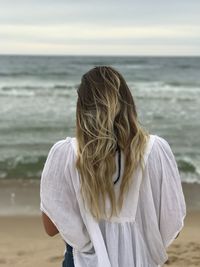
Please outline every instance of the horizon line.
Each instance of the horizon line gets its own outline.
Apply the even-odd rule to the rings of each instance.
[[[129,54],[131,55],[124,54],[126,55],[120,54],[110,54],[112,55],[106,54],[20,54],[8,53],[10,54],[4,53],[6,54],[0,54],[0,56],[33,56],[31,57],[38,56],[45,56],[60,57],[64,56],[73,57],[79,57],[77,56],[86,57],[96,57],[100,56],[105,57],[200,57],[200,54],[194,55],[161,55],[163,54],[158,55],[148,54],[150,55],[145,55]]]

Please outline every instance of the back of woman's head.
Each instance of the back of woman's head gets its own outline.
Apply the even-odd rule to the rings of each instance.
[[[117,206],[121,210],[123,204],[124,196],[128,189],[132,180],[134,172],[139,163],[143,168],[143,155],[146,143],[149,136],[147,132],[139,125],[135,104],[131,93],[122,75],[112,67],[108,66],[98,66],[85,73],[82,77],[81,83],[78,89],[78,95],[76,115],[76,136],[78,144],[78,154],[76,166],[81,175],[81,191],[85,204],[85,200],[92,214],[97,220],[106,217],[105,200],[108,195],[111,205],[111,216],[118,214]],[[113,175],[116,171],[115,156],[117,146],[124,154],[124,172],[120,179],[122,179],[120,187],[120,192],[119,199],[116,201],[114,189]]]

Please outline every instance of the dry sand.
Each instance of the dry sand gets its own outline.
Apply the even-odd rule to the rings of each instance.
[[[16,217],[0,217],[0,266],[13,267],[48,267],[62,266],[61,262],[63,257],[64,249],[64,243],[58,234],[54,237],[50,237],[44,232],[42,222],[40,217],[21,217],[14,216]]]
[[[39,209],[39,181],[20,180],[5,180],[0,182],[0,267],[51,267],[62,266],[62,262],[65,248],[65,244],[59,235],[50,238],[44,231]],[[200,266],[200,184],[188,184],[182,183],[187,205],[187,214],[184,228],[179,236],[168,249],[169,260],[165,267],[189,267]],[[22,216],[16,215],[13,214],[20,214]]]
[[[44,231],[41,218],[37,216],[33,217],[28,216],[24,217],[20,216],[7,217],[0,217],[0,266],[4,266],[9,267],[9,266],[22,267],[49,267],[62,266],[62,262],[64,250],[64,243],[60,236],[49,237]],[[166,266],[180,267],[189,266],[200,266],[200,233],[199,229],[200,223],[200,212],[196,211],[188,213],[185,222],[185,226],[180,235],[169,248],[169,259]]]

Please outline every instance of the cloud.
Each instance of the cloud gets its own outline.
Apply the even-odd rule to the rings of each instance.
[[[113,44],[83,44],[79,43],[75,44],[61,44],[33,43],[29,42],[29,43],[18,42],[16,43],[14,42],[9,44],[1,44],[1,49],[4,49],[9,54],[15,54],[50,55],[109,55],[144,55],[172,55],[176,56],[189,55],[196,55],[197,51],[200,55],[199,45],[182,45],[181,47],[175,44],[173,45],[166,44],[168,45],[162,44],[164,45],[149,44],[148,46],[139,44],[130,44],[132,45],[126,44],[122,45],[117,43],[114,47]],[[90,51],[90,53],[87,52]],[[193,53],[190,52],[193,51]]]
[[[48,25],[75,23],[77,22],[88,23],[95,25],[130,25],[153,25],[157,24],[164,25],[198,24],[199,20],[200,1],[193,0],[189,1],[185,0],[177,0],[172,3],[171,2],[156,0],[148,1],[150,0],[143,0],[139,1],[133,0],[116,1],[112,0],[107,1],[103,0],[99,1],[95,0],[90,0],[84,1],[78,0],[74,1],[70,0],[71,1],[58,0],[60,1],[45,0],[41,1],[37,0],[18,0],[12,1],[10,0],[0,1],[1,5],[0,14],[0,21],[1,25],[10,23],[14,24],[37,25]]]
[[[42,53],[57,54],[61,53],[68,54],[75,53],[92,54],[115,54],[132,54],[136,53],[143,54],[176,54],[186,53],[190,55],[196,54],[200,54],[200,19],[199,15],[200,1],[191,0],[190,2],[177,0],[172,3],[155,0],[151,1],[144,0],[138,1],[130,0],[126,0],[122,2],[117,2],[113,0],[107,1],[90,0],[86,1],[77,0],[77,1],[30,0],[0,1],[1,5],[0,14],[0,49],[1,53],[28,53],[33,54]]]
[[[154,40],[163,39],[170,39],[174,38],[175,40],[192,38],[200,40],[200,26],[191,27],[186,25],[178,26],[174,25],[169,27],[157,26],[137,26],[135,27],[131,26],[123,27],[109,26],[105,29],[104,27],[89,25],[84,26],[80,24],[74,24],[76,25],[56,26],[21,26],[5,25],[0,27],[1,39],[3,36],[5,40],[24,40],[41,41],[39,40],[50,42],[80,41],[90,41],[94,40],[98,41],[103,40],[113,41],[128,40],[141,40],[156,39]]]

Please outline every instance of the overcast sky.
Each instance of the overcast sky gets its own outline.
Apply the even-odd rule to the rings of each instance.
[[[123,0],[119,1],[115,0],[56,0],[0,0],[0,54],[48,54],[85,55],[200,55],[200,0],[176,0],[172,1],[156,0]]]

